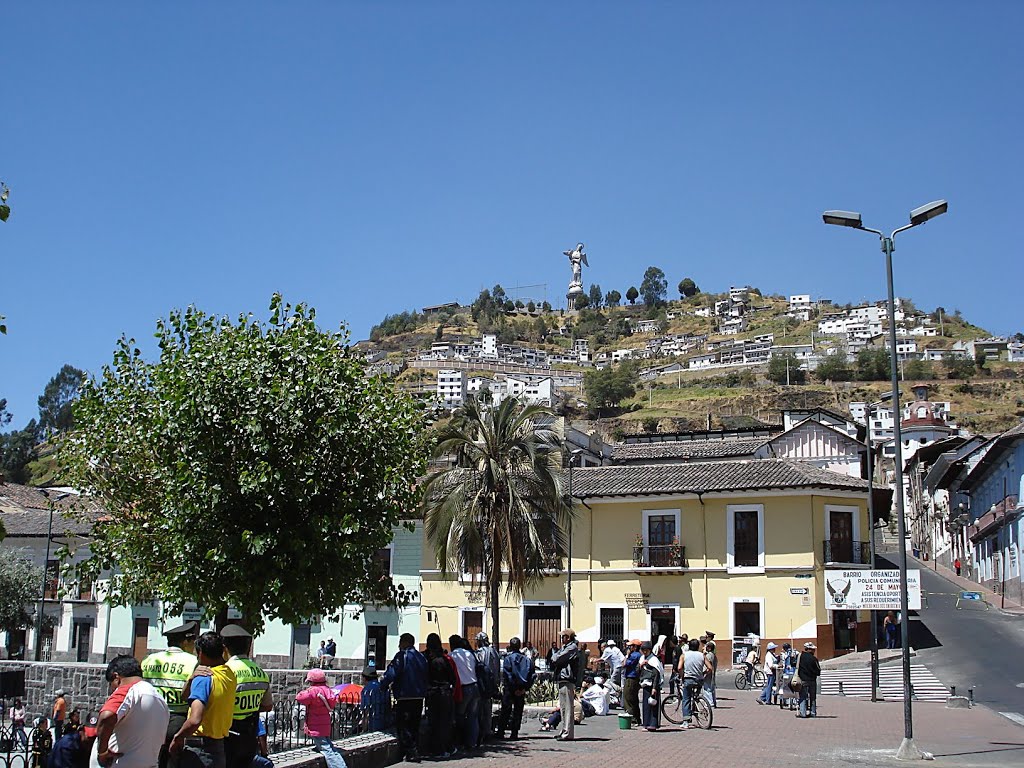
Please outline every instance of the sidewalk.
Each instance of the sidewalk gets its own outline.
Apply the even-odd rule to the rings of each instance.
[[[1008,597],[1005,601],[1005,606],[1001,608],[1002,599],[999,594],[963,576],[957,576],[954,570],[942,564],[938,564],[934,561],[924,561],[908,552],[908,562],[912,561],[923,570],[931,570],[952,583],[961,591],[971,591],[981,593],[983,599],[996,609],[1012,615],[1024,615],[1024,606]]]
[[[645,768],[676,768],[682,763],[709,768],[734,768],[746,765],[770,765],[774,768],[803,768],[817,764],[851,764],[871,767],[906,765],[893,757],[903,737],[903,706],[899,702],[877,703],[851,698],[819,697],[818,719],[802,720],[773,706],[757,706],[754,692],[719,689],[720,708],[715,711],[715,726],[711,731],[693,730],[684,732],[666,724],[659,732],[617,730],[617,716],[592,718],[576,728],[577,741],[568,744],[554,740],[551,734],[537,732],[536,720],[524,725],[519,742],[501,742],[483,754],[457,760],[464,768],[501,768],[500,763],[531,768],[578,768],[583,760],[589,765],[641,765]],[[981,706],[970,710],[946,709],[944,705],[914,702],[915,740],[919,748],[934,754],[936,765],[990,768],[1024,764],[1024,728]]]

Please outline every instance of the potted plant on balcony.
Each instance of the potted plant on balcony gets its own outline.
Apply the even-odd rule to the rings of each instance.
[[[673,537],[672,542],[668,549],[669,564],[674,567],[682,567],[682,556],[683,550],[678,537]]]
[[[637,534],[635,538],[634,559],[634,567],[648,567],[646,554],[643,538],[641,534]]]

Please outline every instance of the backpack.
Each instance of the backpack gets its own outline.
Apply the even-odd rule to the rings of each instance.
[[[488,665],[484,664],[478,657],[475,666],[477,680],[480,686],[481,694],[484,698],[489,698],[493,699],[499,697],[498,684],[493,675]]]

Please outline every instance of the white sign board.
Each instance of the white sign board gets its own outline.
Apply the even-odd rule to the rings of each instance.
[[[825,608],[829,610],[900,610],[900,579],[898,570],[868,570],[825,570]],[[908,606],[910,610],[921,610],[921,603],[920,571],[916,569],[908,571]]]

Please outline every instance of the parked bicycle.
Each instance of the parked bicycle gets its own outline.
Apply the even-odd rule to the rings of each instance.
[[[767,676],[761,669],[755,668],[752,677],[752,682],[747,680],[747,671],[742,671],[737,674],[734,680],[735,687],[740,690],[744,690],[752,686],[756,689],[762,689],[767,681]]]
[[[693,686],[689,695],[690,701],[691,723],[697,727],[705,729],[711,729],[713,722],[713,708],[704,694],[701,686]],[[683,696],[687,695],[685,686],[680,685],[681,693],[674,693],[664,697],[662,704],[662,714],[667,721],[676,725],[682,724],[685,719],[685,713]]]

